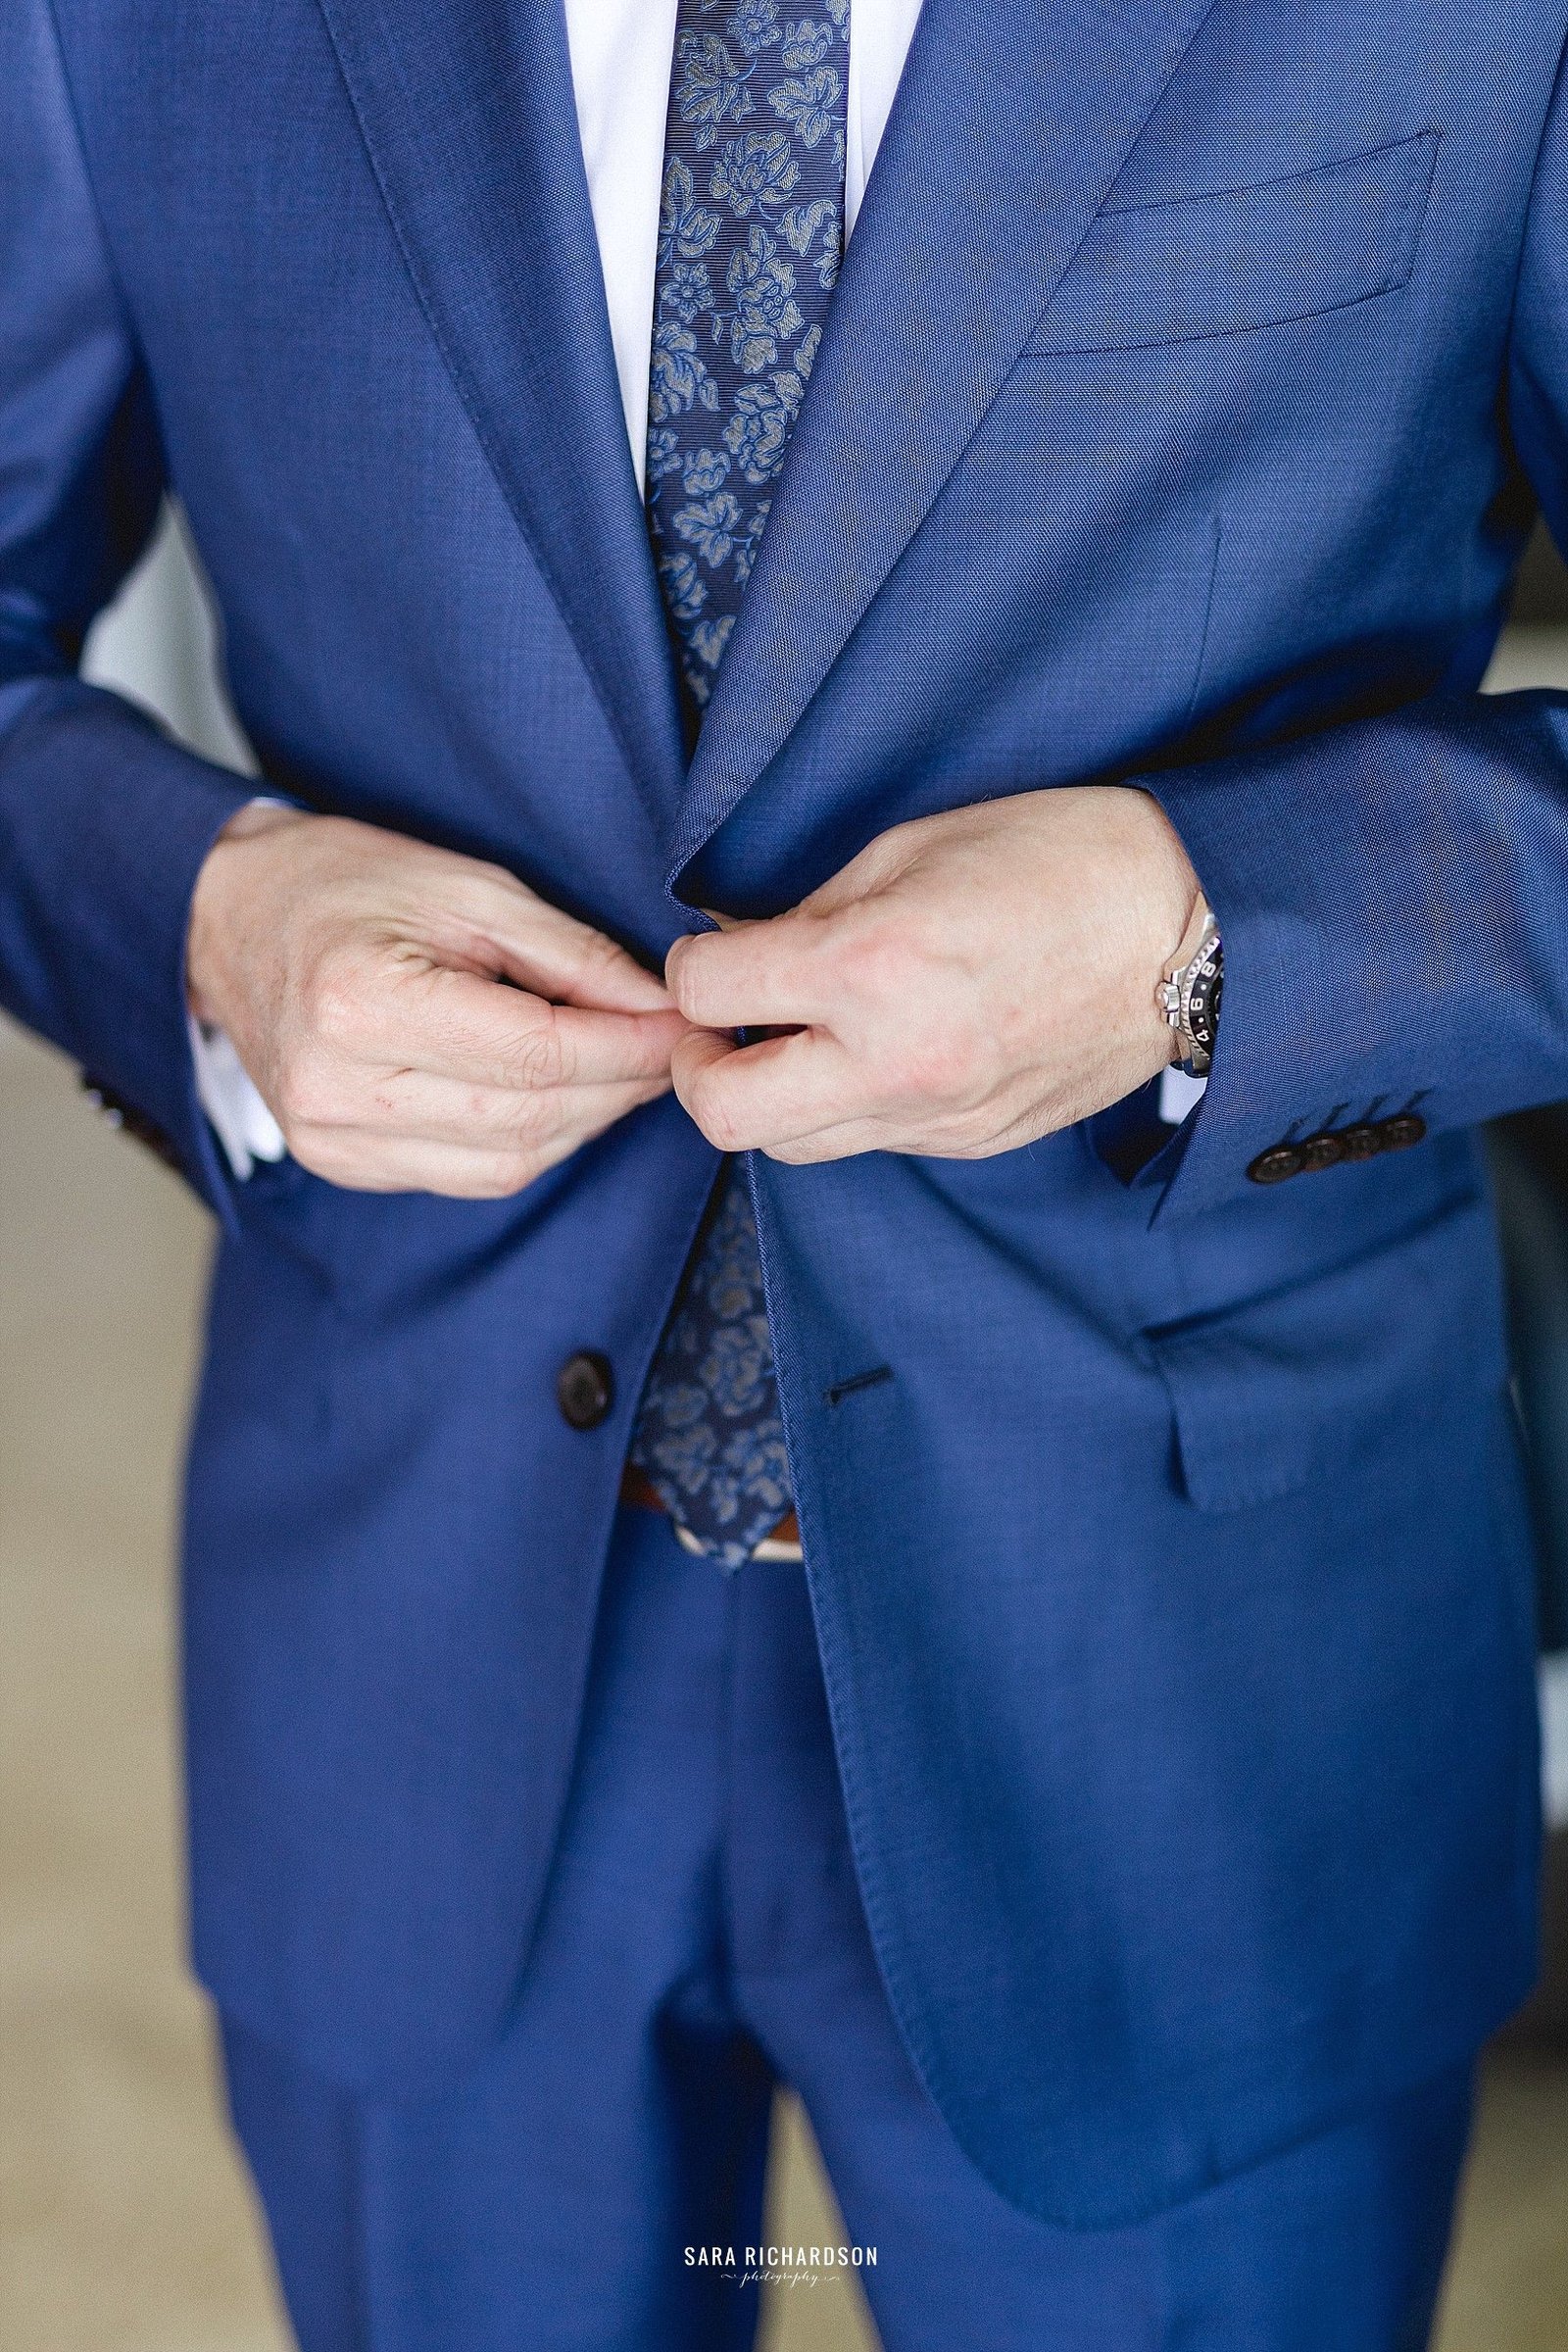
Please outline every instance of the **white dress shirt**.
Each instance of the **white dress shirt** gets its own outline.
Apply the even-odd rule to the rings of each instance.
[[[574,97],[623,409],[638,486],[643,488],[660,197],[677,0],[564,0]],[[845,207],[846,236],[853,230],[894,100],[921,0],[851,0]],[[254,1159],[280,1159],[286,1147],[276,1122],[248,1077],[226,1036],[190,1024],[199,1094],[237,1177],[249,1176]],[[1160,1111],[1179,1121],[1202,1088],[1172,1069],[1165,1077]],[[810,0],[787,0],[788,7],[808,15]]]

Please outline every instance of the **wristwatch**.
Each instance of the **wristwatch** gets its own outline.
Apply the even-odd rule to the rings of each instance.
[[[1156,991],[1156,1001],[1179,1044],[1174,1063],[1189,1076],[1205,1077],[1210,1069],[1223,983],[1223,951],[1216,919],[1200,892],[1185,934]]]

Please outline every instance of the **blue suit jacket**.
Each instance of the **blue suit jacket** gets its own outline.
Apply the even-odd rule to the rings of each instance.
[[[232,694],[270,780],[299,798],[495,858],[657,959],[693,906],[781,909],[890,823],[990,795],[1090,778],[1144,779],[1170,808],[1224,926],[1228,993],[1213,1084],[1189,1123],[1132,1177],[1108,1119],[975,1164],[891,1157],[751,1170],[812,1592],[867,1914],[907,2047],[964,2147],[1010,2198],[1084,2224],[1149,2211],[1467,2050],[1529,1983],[1536,1831],[1530,1576],[1474,1121],[1568,1091],[1568,702],[1475,696],[1536,501],[1568,526],[1568,4],[1543,0],[927,0],[755,576],[690,772],[616,387],[557,0],[0,1],[0,964],[6,1001],[160,1122],[221,1219],[208,1360],[189,1466],[187,1659],[197,1962],[222,2005],[347,2083],[439,2082],[495,2033],[524,1967],[569,1766],[607,1535],[633,1405],[716,1162],[668,1100],[502,1204],[349,1195],[287,1163],[231,1188],[191,1096],[179,973],[192,875],[244,790],[73,675],[83,626],[138,550],[164,481],[181,496],[220,604]],[[1246,1170],[1265,1146],[1418,1102],[1425,1144],[1260,1189]],[[586,1435],[556,1410],[556,1368],[582,1345],[612,1358],[616,1409]]]

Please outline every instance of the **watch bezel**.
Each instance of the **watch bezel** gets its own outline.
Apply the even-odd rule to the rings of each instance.
[[[1208,1076],[1217,1030],[1219,1001],[1223,987],[1223,946],[1217,922],[1205,900],[1200,897],[1181,947],[1185,949],[1196,928],[1198,937],[1190,953],[1183,956],[1181,949],[1167,969],[1158,992],[1158,1002],[1183,1050],[1175,1058],[1175,1065],[1191,1076]]]
[[[1218,1005],[1223,984],[1223,961],[1217,937],[1189,967],[1182,986],[1181,1025],[1184,1033],[1198,1049],[1210,1056],[1217,1033]]]

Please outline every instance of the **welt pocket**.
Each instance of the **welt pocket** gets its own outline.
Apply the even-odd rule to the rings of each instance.
[[[1489,1200],[1467,1191],[1411,1233],[1338,1267],[1215,1314],[1144,1334],[1170,1397],[1181,1480],[1188,1499],[1204,1511],[1227,1511],[1264,1504],[1405,1441],[1419,1424],[1459,1411],[1475,1415],[1477,1398],[1500,1390],[1506,1376],[1494,1222]]]
[[[1404,285],[1413,269],[1434,174],[1440,134],[1432,131],[1307,172],[1250,185],[1125,207],[1108,206],[1096,217],[1024,350],[1026,355],[1124,349],[1198,339],[1307,318],[1371,299]]]

